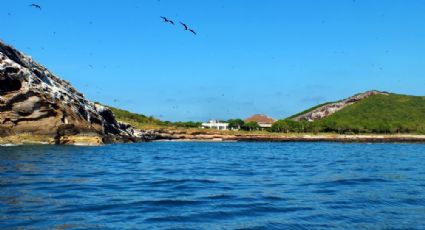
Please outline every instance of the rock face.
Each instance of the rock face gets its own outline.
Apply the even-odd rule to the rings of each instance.
[[[76,144],[80,143],[97,144],[115,142],[131,142],[143,139],[143,134],[134,130],[131,126],[117,122],[112,112],[105,107],[86,100],[83,95],[75,89],[67,82],[54,75],[50,71],[22,53],[0,41],[0,139],[12,136],[24,136],[31,137],[40,136],[47,137],[48,142],[53,142],[59,144]]]
[[[307,113],[298,116],[294,118],[293,119],[293,120],[298,121],[303,120],[312,121],[321,119],[326,117],[346,107],[373,95],[380,94],[389,95],[385,92],[377,91],[375,90],[371,90],[373,91],[366,91],[368,92],[358,94],[338,102],[327,104],[313,110]]]

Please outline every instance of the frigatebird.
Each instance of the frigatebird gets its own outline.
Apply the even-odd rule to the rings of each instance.
[[[185,30],[188,30],[189,27],[184,23],[180,22],[180,24],[184,26]]]
[[[174,22],[173,21],[168,19],[165,17],[161,16],[160,19],[161,17],[164,21],[165,22],[167,23],[168,22],[174,25]]]
[[[187,29],[195,35],[197,35],[195,31],[191,29]]]
[[[40,10],[42,9],[40,5],[36,4],[35,5],[34,3],[28,6],[36,8]]]

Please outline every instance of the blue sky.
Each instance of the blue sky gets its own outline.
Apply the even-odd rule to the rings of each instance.
[[[425,95],[425,0],[399,0],[278,0],[274,1],[234,0],[199,1],[195,0],[151,0],[91,1],[75,0],[71,1],[41,0],[34,1],[19,0],[2,2],[0,39],[28,54],[62,78],[69,81],[89,99],[167,120],[195,120],[245,118],[256,113],[263,113],[276,118],[283,118],[319,103],[341,99],[366,90],[375,89],[414,95]],[[199,33],[197,37],[185,31],[180,25],[173,26],[162,22],[159,16],[165,16],[177,21],[183,21]],[[29,7],[32,2],[43,6],[42,11]]]

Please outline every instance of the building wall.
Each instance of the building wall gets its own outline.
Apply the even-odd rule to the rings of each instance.
[[[228,130],[228,123],[224,123],[213,121],[211,121],[207,123],[202,123],[202,128],[207,128],[221,130]]]

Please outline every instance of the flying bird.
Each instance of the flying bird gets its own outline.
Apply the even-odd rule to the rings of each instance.
[[[35,5],[34,3],[28,6],[36,8],[40,10],[42,9],[40,5],[36,4]]]
[[[181,22],[180,23],[184,28],[184,30],[188,31],[194,34],[195,35],[197,35],[197,33],[192,29],[188,27],[185,23]]]
[[[173,21],[168,19],[165,17],[161,16],[160,19],[161,17],[164,21],[164,22],[168,23],[166,22],[173,24],[174,26],[174,22]]]
[[[191,29],[188,29],[189,31],[195,35],[197,35],[195,31]]]
[[[188,30],[190,28],[184,23],[180,22],[180,24],[184,26],[185,30]]]

